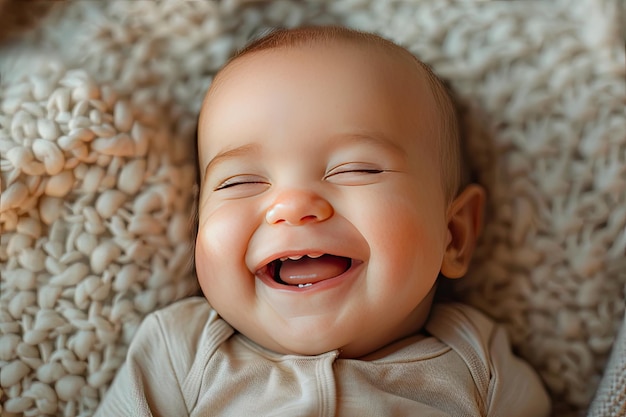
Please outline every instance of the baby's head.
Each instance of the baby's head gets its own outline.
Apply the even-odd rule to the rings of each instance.
[[[406,50],[377,36],[334,27],[276,31],[248,46],[224,67],[216,77],[204,101],[199,119],[198,143],[201,184],[195,266],[200,284],[212,307],[236,329],[261,346],[278,352],[311,355],[339,349],[344,357],[361,357],[421,329],[430,311],[439,273],[453,279],[465,274],[480,230],[484,191],[478,186],[467,183],[454,104],[442,82]]]

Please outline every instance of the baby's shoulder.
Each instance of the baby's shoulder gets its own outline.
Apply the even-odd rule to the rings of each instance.
[[[433,306],[430,316],[426,325],[426,329],[431,333],[438,333],[443,332],[447,333],[471,335],[483,339],[489,339],[491,334],[494,332],[497,326],[493,319],[492,319],[478,309],[468,305],[456,302],[448,302],[446,303],[438,303]]]
[[[485,401],[490,384],[491,377],[494,373],[492,355],[510,351],[506,337],[494,337],[502,334],[502,329],[492,320],[475,308],[459,303],[446,303],[433,306],[430,317],[425,327],[428,332],[448,346],[460,357],[469,371],[478,390]]]
[[[425,327],[426,331],[446,344],[469,362],[474,362],[478,359],[485,367],[489,367],[489,359],[494,349],[509,349],[508,340],[497,338],[499,343],[493,344],[495,335],[503,332],[502,328],[486,315],[474,307],[459,303],[443,303],[434,305]]]
[[[160,330],[169,339],[184,340],[219,337],[224,334],[232,332],[231,328],[218,314],[203,297],[190,297],[178,301],[152,313],[146,317],[144,325],[153,326],[158,326]]]
[[[216,314],[206,299],[197,296],[182,299],[175,302],[152,313],[152,315],[165,322],[176,321],[183,317],[194,318],[200,318],[209,319],[211,316]]]
[[[499,324],[477,309],[467,305],[456,303],[434,305],[426,330],[449,346],[465,363],[485,405],[487,415],[511,415],[512,410],[518,415],[546,415],[549,408],[549,401],[538,376],[532,368],[513,353],[511,344],[505,327]]]

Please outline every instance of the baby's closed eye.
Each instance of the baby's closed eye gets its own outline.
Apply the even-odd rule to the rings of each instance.
[[[325,174],[324,179],[330,182],[337,183],[343,185],[358,185],[371,183],[377,175],[382,174],[388,171],[375,164],[367,163],[346,163],[337,166],[331,169]]]
[[[236,175],[228,178],[221,182],[218,186],[214,188],[214,191],[224,190],[229,188],[241,186],[258,185],[270,185],[269,181],[261,176],[248,174],[243,174],[241,175]]]

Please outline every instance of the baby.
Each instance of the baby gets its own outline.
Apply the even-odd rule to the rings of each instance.
[[[466,273],[481,227],[485,193],[479,185],[469,183],[463,160],[455,105],[440,79],[406,50],[377,36],[332,26],[275,31],[246,47],[219,72],[206,95],[199,118],[198,143],[201,186],[195,260],[198,279],[206,298],[188,298],[147,317],[133,341],[126,360],[98,411],[99,416],[534,416],[548,416],[550,403],[539,379],[529,366],[512,355],[505,332],[478,311],[457,303],[434,303],[438,277],[459,278]]]

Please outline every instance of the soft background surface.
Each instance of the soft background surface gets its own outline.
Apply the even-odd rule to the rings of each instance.
[[[624,43],[619,12],[623,2],[606,0],[534,2],[446,2],[350,0],[309,2],[285,1],[261,2],[170,2],[131,1],[58,3],[0,1],[0,164],[2,197],[0,201],[0,351],[2,416],[91,415],[122,361],[128,343],[144,315],[198,290],[189,265],[191,234],[188,229],[195,171],[191,149],[196,114],[213,74],[234,50],[267,27],[336,22],[379,33],[409,48],[455,85],[467,105],[470,156],[480,179],[489,189],[488,223],[472,271],[456,288],[459,296],[505,324],[517,351],[539,371],[555,402],[555,417],[585,414],[602,376],[617,330],[623,318],[626,277],[626,103]],[[617,416],[626,414],[626,363],[616,353],[590,416]]]

